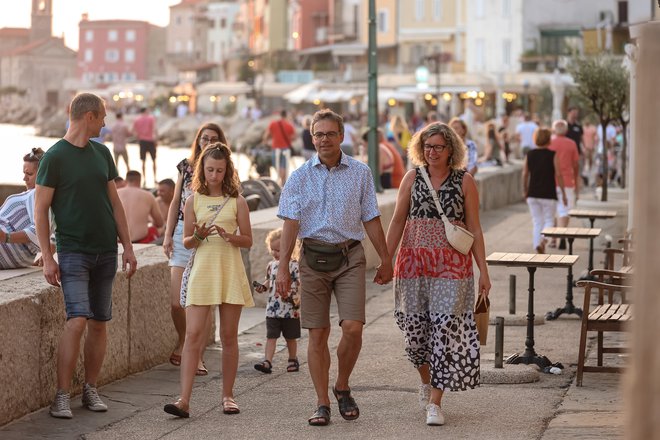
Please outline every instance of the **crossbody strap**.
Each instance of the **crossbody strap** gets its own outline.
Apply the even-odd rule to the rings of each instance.
[[[229,196],[226,196],[224,201],[219,206],[215,211],[215,213],[211,216],[207,222],[207,225],[213,223],[226,204],[227,204],[230,198]]]
[[[436,207],[442,218],[443,222],[447,222],[449,221],[444,212],[441,206],[437,193],[434,189],[428,174],[424,166],[420,166],[419,169],[426,183],[435,203]]]

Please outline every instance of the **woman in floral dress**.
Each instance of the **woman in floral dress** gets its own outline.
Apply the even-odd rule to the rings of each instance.
[[[394,215],[387,234],[388,251],[394,256],[400,242],[395,268],[395,317],[398,325],[404,334],[407,357],[418,371],[421,379],[420,392],[420,405],[426,409],[426,424],[431,425],[444,425],[441,401],[444,390],[458,391],[479,385],[479,341],[473,313],[474,301],[473,256],[480,271],[478,286],[480,292],[489,293],[490,283],[485,257],[485,246],[479,219],[479,205],[477,188],[473,177],[464,170],[466,148],[458,135],[446,124],[434,122],[418,132],[410,142],[409,155],[414,164],[426,169],[434,189],[438,194],[442,208],[450,222],[467,228],[476,237],[470,253],[464,255],[449,245],[441,218],[429,189],[418,167],[409,171],[404,178],[399,191]]]

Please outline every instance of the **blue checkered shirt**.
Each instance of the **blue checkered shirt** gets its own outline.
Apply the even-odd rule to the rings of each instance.
[[[362,224],[380,216],[371,170],[368,166],[342,153],[339,165],[330,169],[320,162],[317,154],[292,173],[284,186],[279,203],[278,218],[300,221],[299,238],[310,238],[334,244],[340,243],[350,239],[361,241],[365,238]]]

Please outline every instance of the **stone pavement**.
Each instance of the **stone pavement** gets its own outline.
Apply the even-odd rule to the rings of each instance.
[[[234,392],[242,413],[234,416],[222,415],[220,399],[221,395],[220,348],[212,345],[205,354],[210,375],[197,380],[191,405],[191,419],[178,420],[164,413],[161,408],[178,394],[178,368],[167,364],[103,387],[99,390],[111,409],[106,413],[93,413],[81,408],[79,397],[72,399],[74,420],[59,420],[49,417],[47,409],[42,409],[0,429],[2,439],[171,439],[238,438],[242,439],[329,438],[357,437],[387,439],[407,437],[428,438],[439,436],[455,439],[510,439],[533,438],[548,440],[570,438],[607,440],[622,438],[623,422],[622,400],[619,388],[621,375],[585,373],[583,388],[574,387],[580,323],[574,315],[535,326],[535,350],[566,367],[562,375],[540,374],[539,382],[507,385],[485,384],[475,390],[446,394],[442,405],[448,422],[442,427],[428,427],[417,403],[418,376],[404,356],[401,335],[393,320],[392,286],[379,286],[368,282],[367,326],[362,351],[350,383],[361,410],[361,418],[352,422],[344,421],[339,415],[336,403],[332,403],[332,421],[329,427],[309,427],[306,420],[315,408],[315,398],[306,363],[306,334],[300,342],[301,372],[286,373],[286,351],[283,343],[278,346],[273,374],[265,375],[254,370],[252,365],[262,358],[265,329],[262,310],[246,310],[242,319],[240,342],[241,358]],[[488,251],[529,251],[531,247],[531,219],[525,204],[517,204],[504,209],[488,211],[482,217]],[[527,309],[527,271],[493,266],[490,270],[493,287],[491,316],[508,316],[509,274],[517,275],[517,310],[521,316]],[[566,272],[558,269],[539,269],[536,274],[536,313],[540,315],[564,304]],[[504,356],[524,350],[525,326],[506,326],[504,334]],[[487,346],[481,348],[483,369],[492,369],[495,330],[491,327]],[[580,257],[575,269],[576,274],[586,267],[587,240],[576,240],[574,250]],[[335,323],[330,340],[333,359],[331,382],[337,372],[334,354],[340,332]],[[603,221],[596,224],[614,237],[620,234],[616,221]],[[602,239],[597,239],[595,262],[599,266]],[[575,288],[575,304],[581,307],[583,295]]]

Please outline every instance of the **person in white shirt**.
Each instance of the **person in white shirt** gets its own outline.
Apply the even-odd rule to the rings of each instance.
[[[524,117],[524,121],[520,123],[516,126],[516,139],[520,142],[521,149],[523,156],[529,151],[535,147],[533,136],[538,126],[531,118],[531,116],[529,113],[525,113]]]

